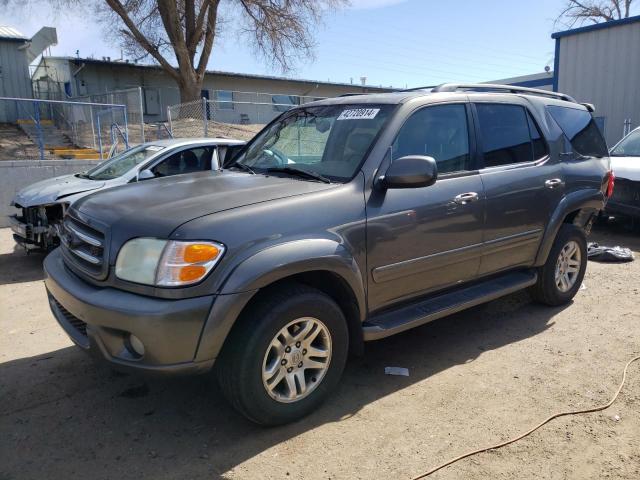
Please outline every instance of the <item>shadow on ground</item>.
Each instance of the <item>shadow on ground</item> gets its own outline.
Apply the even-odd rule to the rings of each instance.
[[[321,409],[299,422],[279,428],[265,429],[249,423],[231,409],[209,376],[178,379],[153,379],[117,374],[96,365],[82,352],[74,347],[0,364],[0,432],[0,479],[49,478],[217,478],[246,460],[280,443],[325,424],[343,421],[373,402],[452,367],[473,361],[484,352],[536,335],[553,325],[552,318],[561,310],[532,304],[527,293],[522,292],[435,322],[397,336],[368,344],[364,357],[351,359],[338,390]],[[392,377],[383,374],[385,365],[410,368],[410,377]]]
[[[44,252],[35,251],[27,254],[23,248],[15,245],[12,252],[8,253],[0,253],[0,285],[19,283],[41,280],[44,278],[42,263],[46,255]]]

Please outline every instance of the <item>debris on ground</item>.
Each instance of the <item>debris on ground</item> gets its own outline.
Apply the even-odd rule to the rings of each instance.
[[[409,377],[409,371],[407,368],[399,367],[385,367],[385,374],[388,375],[405,376]]]
[[[629,262],[634,260],[634,256],[632,252],[629,248],[618,246],[613,247],[603,246],[595,242],[590,242],[587,246],[587,253],[588,259],[603,262]]]

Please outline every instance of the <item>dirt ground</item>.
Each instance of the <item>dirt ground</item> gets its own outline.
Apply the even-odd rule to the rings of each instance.
[[[640,352],[640,260],[629,264],[589,264],[585,285],[572,304],[561,309],[534,305],[526,293],[519,293],[367,346],[365,357],[350,360],[339,390],[320,410],[298,423],[266,430],[244,420],[227,405],[216,386],[205,377],[163,380],[116,374],[98,367],[68,340],[49,312],[41,274],[41,256],[14,251],[8,229],[0,230],[0,479],[193,479],[197,478],[254,479],[406,479],[469,449],[507,439],[560,409],[585,407],[606,402],[617,388],[624,363]],[[431,476],[435,479],[640,479],[640,363],[629,369],[628,383],[616,403],[604,412],[558,419],[522,441],[505,448],[466,459]],[[614,227],[601,227],[592,237],[604,244],[628,245],[640,256],[640,237]],[[408,367],[410,377],[385,376],[384,366]]]

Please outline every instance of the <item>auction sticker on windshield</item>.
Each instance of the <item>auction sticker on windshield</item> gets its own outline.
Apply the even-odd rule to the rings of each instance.
[[[380,110],[379,108],[372,109],[364,108],[359,109],[352,109],[344,110],[339,116],[336,120],[353,120],[368,119],[372,119],[376,117]]]

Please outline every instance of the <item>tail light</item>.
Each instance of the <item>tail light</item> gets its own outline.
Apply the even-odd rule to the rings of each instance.
[[[613,194],[614,190],[615,182],[615,175],[613,171],[609,171],[608,174],[606,192],[606,196],[607,198],[611,198]]]

